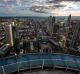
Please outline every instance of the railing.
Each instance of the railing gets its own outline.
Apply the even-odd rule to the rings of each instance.
[[[38,54],[40,55],[36,54],[30,54],[28,55],[22,55],[8,58],[10,59],[12,59],[11,61],[13,62],[14,57],[15,59],[16,57],[16,62],[14,63],[12,63],[6,65],[0,66],[0,74],[7,74],[15,72],[18,72],[22,70],[35,68],[39,68],[43,69],[45,67],[62,68],[65,68],[66,70],[69,69],[73,70],[80,71],[80,57],[74,56],[65,55],[61,54],[62,55],[58,54],[60,55],[54,54],[52,54],[48,55],[50,54],[45,54],[45,57],[44,54]],[[64,56],[64,59],[63,57],[59,58],[60,56]],[[70,58],[71,59],[66,59],[66,57]],[[42,56],[44,57],[41,57]],[[57,57],[54,57],[55,56]],[[75,58],[72,58],[73,57]],[[26,59],[23,59],[24,58]],[[47,59],[48,58],[50,59]]]

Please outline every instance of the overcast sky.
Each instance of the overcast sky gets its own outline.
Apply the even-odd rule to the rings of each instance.
[[[80,16],[80,1],[78,0],[0,0],[0,16],[47,16],[51,15],[60,16],[66,16],[70,14],[72,14],[72,16]]]

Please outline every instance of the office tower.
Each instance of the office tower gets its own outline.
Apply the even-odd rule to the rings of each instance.
[[[6,24],[5,27],[6,38],[6,42],[12,46],[13,46],[13,35],[12,30],[12,26],[13,25],[9,24],[10,25]]]
[[[60,22],[59,25],[59,35],[64,35],[64,22]]]
[[[6,24],[5,27],[6,39],[6,43],[11,44],[9,45],[14,46],[16,41],[19,37],[18,36],[18,28],[13,21],[11,24]]]
[[[75,48],[80,44],[79,42],[80,40],[80,22],[78,20],[75,25],[73,35],[70,43],[70,47]]]
[[[11,23],[12,27],[13,39],[16,40],[14,39],[19,38],[19,31],[18,33],[19,28],[18,25],[13,22]]]
[[[20,52],[20,43],[19,34],[18,30],[19,32],[19,28],[18,25],[14,22],[12,22],[12,28],[13,40],[13,46],[16,53],[19,54]]]
[[[59,23],[57,19],[54,24],[53,31],[53,36],[58,34],[59,32],[60,21]]]
[[[66,33],[64,33],[67,38],[69,30],[69,29],[71,25],[71,14],[67,17],[69,18],[65,20],[64,25],[64,32]]]
[[[1,23],[0,26],[0,48],[5,42],[5,33],[4,28],[4,24]]]
[[[52,36],[53,29],[52,28],[52,16],[50,16],[49,18],[49,22],[48,26],[49,24],[49,29],[48,27],[50,35]]]
[[[52,18],[52,23],[55,23],[55,19],[56,20],[54,16]]]
[[[48,30],[51,36],[53,35],[53,31],[55,22],[55,17],[50,16],[48,19],[49,20],[47,28],[48,27],[49,27]]]
[[[71,14],[70,14],[67,20],[67,25],[70,26],[71,24]]]

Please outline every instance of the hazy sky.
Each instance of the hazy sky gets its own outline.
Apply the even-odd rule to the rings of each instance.
[[[0,16],[45,16],[54,15],[58,16],[56,15],[61,16],[66,16],[70,14],[72,14],[72,16],[80,16],[80,1],[78,0],[0,0]]]

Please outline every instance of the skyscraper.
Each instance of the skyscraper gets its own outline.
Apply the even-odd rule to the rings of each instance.
[[[11,24],[7,25],[9,24],[5,25],[6,38],[6,42],[12,46],[13,46],[13,36],[12,29],[12,25]]]
[[[48,24],[49,23],[47,27],[48,27],[49,30],[48,30],[51,36],[53,35],[53,31],[55,22],[55,17],[50,16],[48,20],[49,20]]]
[[[79,37],[80,33],[80,22],[78,20],[75,25],[75,26],[72,38],[70,45],[70,47],[71,47],[75,48],[76,47],[79,40],[80,35]]]
[[[70,26],[71,24],[71,13],[68,17],[67,22],[67,26]]]
[[[69,30],[71,23],[71,13],[68,17],[68,19],[63,23],[65,23],[64,26],[65,35],[67,38]]]

